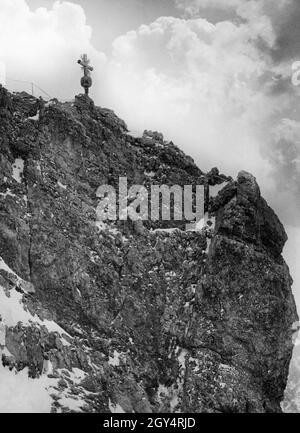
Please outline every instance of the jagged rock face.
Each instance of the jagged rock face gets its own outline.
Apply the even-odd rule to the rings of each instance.
[[[125,124],[109,110],[98,108],[87,97],[77,97],[74,103],[44,102],[24,94],[11,95],[0,88],[0,276],[0,349],[2,353],[1,377],[9,378],[16,369],[24,390],[24,376],[32,378],[27,391],[34,385],[43,407],[34,400],[28,410],[126,412],[278,412],[285,388],[292,349],[292,325],[297,319],[289,272],[281,254],[286,238],[283,226],[262,197],[255,178],[242,171],[235,182],[215,169],[205,175],[192,160],[171,143],[164,142],[162,134],[146,131],[141,139],[129,135]],[[164,221],[137,223],[120,221],[96,224],[97,188],[105,183],[117,186],[119,176],[127,176],[129,185],[206,185],[206,210],[214,226],[186,232],[184,222]],[[208,197],[218,184],[219,193]]]

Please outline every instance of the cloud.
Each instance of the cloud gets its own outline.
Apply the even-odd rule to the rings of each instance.
[[[43,8],[38,8],[34,13],[30,10],[25,0],[1,0],[0,9],[0,61],[6,65],[7,84],[18,89],[17,84],[9,79],[26,80],[36,83],[52,95],[63,98],[68,98],[76,92],[80,76],[79,68],[73,67],[81,52],[88,52],[99,67],[105,62],[105,56],[94,48],[91,43],[91,29],[86,23],[86,19],[83,9],[77,4],[66,2],[55,2],[50,10]]]
[[[266,155],[271,163],[272,169],[271,173],[275,182],[276,193],[271,200],[280,211],[284,221],[295,227],[299,226],[300,204],[300,122],[286,118],[280,121],[278,125],[274,126],[270,137],[268,145],[263,148]]]
[[[273,52],[273,58],[277,63],[291,59],[299,60],[300,46],[300,30],[299,26],[300,16],[300,3],[296,0],[286,0],[286,7],[282,9],[281,14],[277,14],[273,19],[273,25],[276,31],[277,37],[277,44],[276,48]]]
[[[261,135],[268,118],[276,109],[272,104],[267,85],[262,79],[270,70],[268,63],[262,56],[256,45],[257,39],[262,39],[271,47],[273,43],[272,29],[266,33],[266,27],[251,23],[235,23],[228,21],[213,24],[204,19],[198,18],[181,19],[170,17],[164,17],[116,39],[113,45],[113,52],[105,73],[109,85],[104,87],[110,90],[101,95],[105,102],[110,102],[127,121],[132,129],[139,130],[149,128],[160,129],[192,155],[203,169],[208,169],[215,165],[219,165],[221,169],[234,175],[242,168],[251,170],[267,184],[268,162],[262,159],[260,153]]]
[[[231,17],[236,15],[236,10],[243,0],[229,0],[225,2],[222,0],[175,0],[176,6],[180,9],[184,11],[186,17],[194,17],[204,15],[203,13],[204,11],[206,16],[212,10],[215,14],[219,12],[218,18],[219,20]]]
[[[300,30],[299,26],[300,12],[300,4],[298,0],[226,0],[176,0],[177,7],[185,12],[186,15],[191,17],[200,16],[208,16],[211,12],[221,20],[229,18],[234,21],[245,20],[252,23],[257,22],[261,25],[266,24],[269,32],[272,27],[276,42],[272,48],[272,52],[273,60],[278,62],[298,56],[300,49]]]

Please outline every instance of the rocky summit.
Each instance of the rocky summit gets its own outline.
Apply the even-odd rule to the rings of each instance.
[[[298,319],[291,289],[292,280],[281,254],[287,237],[282,224],[263,198],[252,174],[241,171],[235,180],[222,174],[215,168],[208,173],[202,172],[191,158],[157,132],[146,131],[141,138],[130,136],[125,123],[110,110],[97,107],[89,97],[78,95],[73,102],[44,101],[23,93],[10,93],[1,86],[0,97],[0,403],[0,412],[102,412],[106,413],[213,412],[280,412],[293,348],[293,325]],[[127,177],[129,185],[143,185],[148,189],[153,185],[205,185],[205,217],[203,223],[187,231],[185,221],[122,221],[98,221],[96,211],[99,201],[96,190],[105,183],[117,187],[120,177]]]

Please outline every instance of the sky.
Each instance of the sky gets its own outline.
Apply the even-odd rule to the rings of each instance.
[[[300,87],[292,83],[293,63],[300,60],[300,2],[296,0],[77,0],[71,1],[33,0],[0,0],[0,81],[5,65],[6,85],[13,90],[31,90],[30,85],[12,80],[33,82],[52,96],[66,100],[81,92],[80,84],[81,71],[76,63],[81,53],[88,52],[94,71],[91,95],[96,104],[113,109],[127,124],[132,133],[141,134],[144,129],[158,130],[192,156],[201,169],[208,170],[215,165],[223,172],[235,177],[240,170],[248,170],[256,176],[264,196],[283,221],[289,236],[285,256],[294,279],[294,293],[300,307],[300,197],[300,113],[298,106]]]

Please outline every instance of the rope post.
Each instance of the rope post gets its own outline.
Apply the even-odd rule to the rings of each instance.
[[[37,88],[39,90],[50,99],[53,97],[50,95],[44,90],[34,83],[32,82],[21,80],[16,80],[9,77],[6,77],[6,80],[18,83],[22,83],[30,86],[31,88],[31,92],[34,97],[34,88]]]

